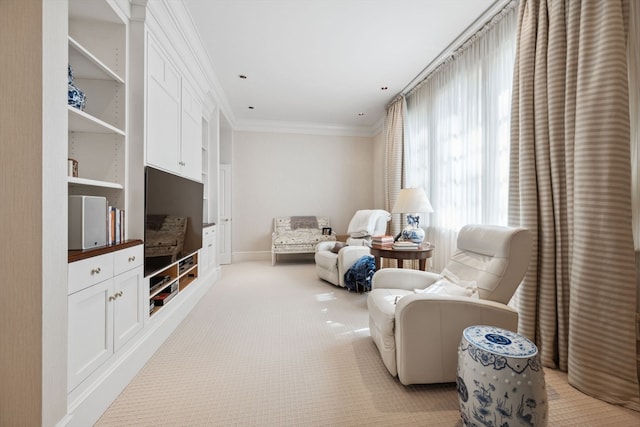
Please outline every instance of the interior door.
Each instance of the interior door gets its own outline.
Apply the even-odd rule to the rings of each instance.
[[[219,212],[218,243],[220,264],[231,264],[231,223],[232,219],[231,204],[231,165],[227,164],[220,164],[220,177],[219,188],[220,194],[219,201],[220,205]]]

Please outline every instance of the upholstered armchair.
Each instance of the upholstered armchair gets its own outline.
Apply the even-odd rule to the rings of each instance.
[[[355,262],[363,256],[369,255],[370,251],[368,246],[348,246],[342,242],[319,242],[316,247],[315,258],[316,270],[319,278],[340,287],[346,287],[345,280],[345,273],[352,267]]]
[[[317,273],[320,278],[337,286],[346,287],[344,277],[349,268],[360,258],[370,253],[369,248],[366,244],[373,235],[385,234],[388,222],[392,216],[385,210],[359,210],[353,216],[348,227],[349,236],[346,243],[340,242],[320,242],[316,245],[315,256],[314,254]]]
[[[372,288],[367,300],[370,333],[388,371],[405,385],[416,384],[455,382],[458,361],[457,348],[465,328],[474,325],[489,325],[517,331],[518,312],[507,305],[527,271],[532,249],[532,239],[528,229],[481,225],[467,225],[460,230],[457,240],[457,248],[441,274],[407,269],[382,269],[373,275]]]

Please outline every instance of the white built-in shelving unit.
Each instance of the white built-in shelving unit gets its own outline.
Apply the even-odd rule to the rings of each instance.
[[[204,76],[200,75],[199,59],[189,47],[194,37],[183,38],[189,22],[176,26],[172,19],[182,17],[180,2],[131,2],[127,0],[68,0],[68,63],[72,67],[75,85],[87,95],[84,111],[67,105],[68,131],[68,158],[78,161],[78,176],[67,176],[68,195],[106,196],[109,205],[125,210],[125,242],[87,250],[68,250],[66,323],[67,333],[67,417],[59,424],[70,427],[92,425],[204,294],[218,276],[215,226],[208,223],[204,230],[203,247],[150,274],[145,273],[144,246],[144,168],[149,165],[204,184],[204,223],[217,220],[218,132],[218,109],[212,106]]]
[[[84,111],[68,105],[68,158],[78,161],[78,177],[68,177],[69,194],[105,196],[110,205],[126,210],[125,192],[127,179],[126,164],[127,142],[127,90],[126,86],[127,66],[127,19],[119,15],[107,0],[69,0],[69,11],[68,60],[73,72],[74,84],[86,94],[86,107]]]

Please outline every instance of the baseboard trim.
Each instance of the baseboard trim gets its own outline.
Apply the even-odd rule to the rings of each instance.
[[[253,251],[239,252],[235,251],[237,252],[232,252],[232,262],[258,261],[271,261],[271,251]]]
[[[271,251],[248,251],[244,252],[232,252],[232,262],[264,261],[268,261],[271,262],[272,258]],[[277,259],[276,266],[279,261],[293,260],[314,260],[314,253],[283,253],[277,255]]]

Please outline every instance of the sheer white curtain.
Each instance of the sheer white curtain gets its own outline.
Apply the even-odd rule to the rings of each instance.
[[[434,271],[441,271],[455,247],[455,241],[459,228],[468,223],[500,224],[507,225],[509,169],[510,111],[517,17],[516,3],[512,3],[407,95],[407,111],[405,151],[405,187],[424,187],[435,211],[420,221],[426,232],[426,239],[436,246],[433,264]]]

